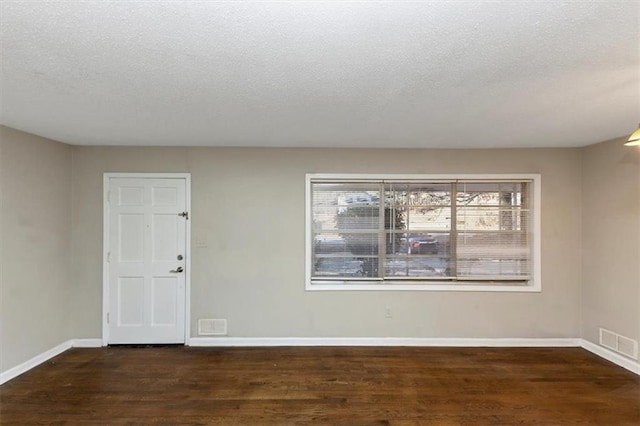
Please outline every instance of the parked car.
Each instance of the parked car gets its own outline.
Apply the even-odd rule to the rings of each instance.
[[[364,276],[365,274],[363,261],[352,258],[346,258],[328,257],[326,258],[320,258],[315,261],[314,275],[319,276],[357,277]]]
[[[407,254],[437,254],[439,249],[438,243],[436,239],[433,235],[429,234],[423,234],[415,235],[415,234],[408,237],[408,244]]]
[[[378,252],[378,241],[376,236],[372,236],[368,234],[352,234],[345,238],[334,238],[330,237],[316,238],[314,241],[314,252],[317,254],[334,254],[341,253],[345,256],[351,255],[355,256],[376,255]]]
[[[314,252],[317,254],[342,253],[350,253],[346,241],[342,238],[323,237],[325,238],[316,238],[314,241]]]
[[[349,194],[345,197],[344,202],[346,204],[369,205],[374,205],[378,204],[380,199],[377,195],[373,195],[365,192],[361,193],[355,193]]]

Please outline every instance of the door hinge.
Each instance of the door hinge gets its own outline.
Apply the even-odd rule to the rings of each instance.
[[[110,189],[107,193],[107,201],[110,205],[111,201],[111,193]]]
[[[107,263],[110,263],[111,257],[111,252],[108,252],[107,255]]]
[[[107,324],[110,324],[110,313],[107,313]]]
[[[187,220],[189,220],[189,213],[187,212],[181,212],[183,213],[178,213],[178,216],[183,217]]]

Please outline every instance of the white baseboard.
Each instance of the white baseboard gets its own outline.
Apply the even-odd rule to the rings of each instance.
[[[76,348],[98,348],[103,346],[101,338],[84,338],[80,339],[74,339],[73,342],[73,347]]]
[[[631,359],[618,354],[612,351],[582,338],[581,347],[601,357],[638,375],[640,375],[640,363],[637,362]]]
[[[228,337],[210,338],[192,337],[189,342],[189,346],[200,347],[247,347],[251,346],[260,347],[293,346],[383,346],[452,347],[580,347],[582,339],[572,338],[315,338],[311,337],[293,338],[286,337],[272,338],[244,338]]]
[[[26,372],[73,347],[82,348],[87,348],[102,347],[102,339],[71,339],[56,346],[4,372],[0,373],[0,385],[1,385]]]
[[[4,372],[0,373],[0,385],[30,370],[65,351],[73,347],[73,340],[69,340],[60,344],[55,347],[44,352]]]

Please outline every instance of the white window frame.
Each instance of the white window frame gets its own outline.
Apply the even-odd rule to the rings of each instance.
[[[541,292],[541,174],[350,174],[328,173],[307,173],[306,177],[305,202],[305,290],[312,291],[438,291],[506,292]],[[532,276],[530,280],[523,283],[500,282],[496,281],[489,284],[485,281],[454,282],[446,281],[414,281],[404,280],[400,283],[386,284],[388,283],[374,284],[370,281],[346,280],[330,280],[312,279],[312,245],[313,245],[311,196],[312,184],[314,180],[354,181],[389,180],[414,180],[418,181],[441,180],[532,180],[532,204]]]

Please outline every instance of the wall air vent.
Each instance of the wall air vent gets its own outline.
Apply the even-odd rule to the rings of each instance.
[[[198,335],[203,335],[220,336],[227,335],[227,319],[198,319]]]
[[[600,328],[600,334],[599,341],[601,345],[613,351],[633,359],[638,359],[638,342],[634,340],[605,329]]]

